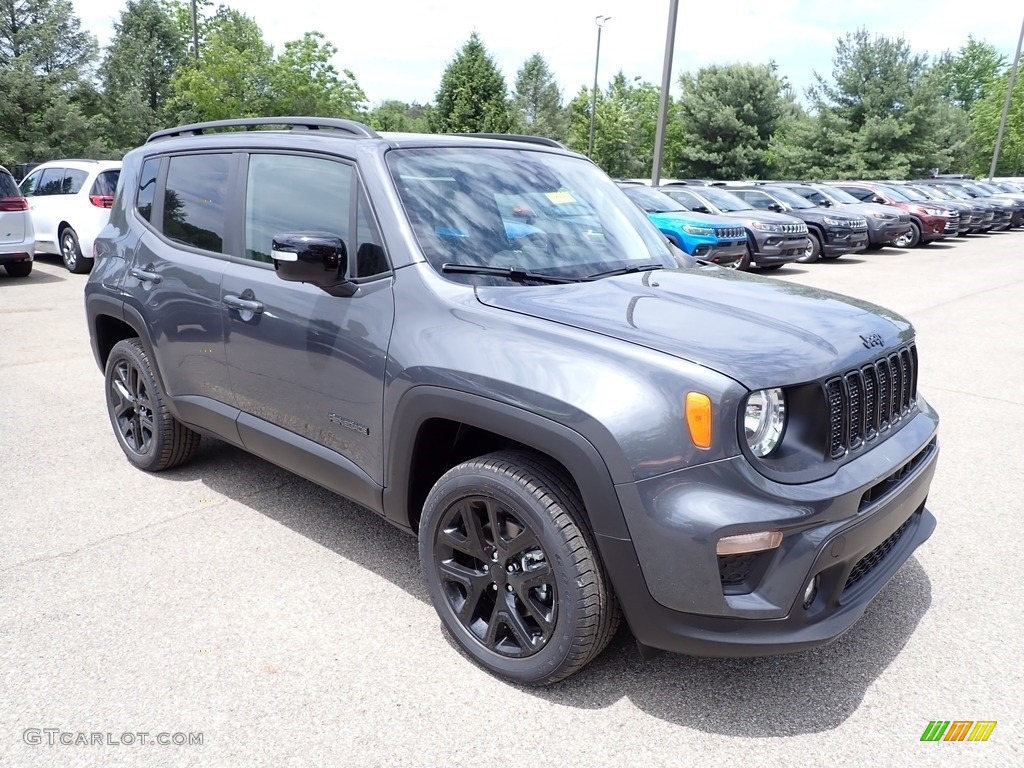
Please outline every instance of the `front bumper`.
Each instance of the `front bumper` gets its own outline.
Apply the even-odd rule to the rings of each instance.
[[[825,232],[826,241],[822,247],[823,253],[828,256],[835,256],[862,251],[867,248],[869,242],[867,229],[854,230],[847,228],[827,228]]]
[[[921,225],[921,240],[925,242],[940,239],[946,236],[946,227],[949,220],[947,216],[920,216],[919,221]]]
[[[896,239],[912,232],[910,221],[888,220],[880,223],[874,228],[869,228],[869,240],[872,246],[882,246],[890,243]]]
[[[716,244],[699,246],[693,251],[694,256],[716,264],[731,264],[743,258],[748,250],[746,240],[734,242],[726,242],[720,241]]]
[[[753,238],[754,248],[750,258],[755,264],[764,265],[791,263],[804,255],[807,248],[808,239],[806,235],[789,235],[781,233],[772,233],[756,231]]]
[[[695,655],[748,656],[795,651],[825,643],[847,630],[911,554],[934,531],[935,519],[924,506],[938,457],[935,414],[922,401],[922,409],[884,444],[843,465],[831,478],[799,485],[783,485],[764,478],[742,456],[616,487],[633,541],[598,537],[626,618],[638,641],[644,646]],[[714,545],[724,535],[770,529],[784,531],[783,544],[771,553],[749,589],[731,594]],[[803,606],[804,587],[817,576],[818,593],[808,607]]]

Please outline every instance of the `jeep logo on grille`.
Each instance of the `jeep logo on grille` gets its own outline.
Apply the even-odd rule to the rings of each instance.
[[[865,335],[860,335],[864,347],[869,349],[873,347],[880,347],[884,346],[884,341],[881,335],[876,333]]]

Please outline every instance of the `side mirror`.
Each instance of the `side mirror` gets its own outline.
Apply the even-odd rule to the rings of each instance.
[[[767,210],[780,213],[785,211],[782,205],[773,202],[767,206]]]
[[[880,204],[886,204],[886,200],[882,197],[878,195],[873,195],[869,202]]]
[[[698,205],[690,208],[691,211],[706,214],[711,214],[708,208],[702,205]]]
[[[351,296],[356,292],[357,285],[345,277],[347,269],[347,249],[341,238],[329,233],[319,232],[280,233],[273,238],[271,254],[278,277],[284,281],[310,283],[335,296]]]
[[[823,198],[819,205],[820,207],[829,208],[833,206],[833,204],[831,200],[827,198]]]

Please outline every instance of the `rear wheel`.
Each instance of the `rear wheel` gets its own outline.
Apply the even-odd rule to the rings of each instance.
[[[543,685],[562,680],[582,668],[604,649],[616,631],[620,616],[608,579],[583,519],[583,504],[573,484],[561,468],[539,455],[509,451],[491,454],[459,464],[439,479],[425,501],[419,532],[420,559],[431,600],[449,634],[474,661],[494,674],[522,684]]]
[[[200,436],[176,420],[168,409],[148,356],[140,340],[136,338],[119,341],[111,350],[105,369],[105,385],[108,414],[118,442],[129,461],[141,469],[149,471],[161,471],[186,462],[193,458],[199,448]]]
[[[29,261],[20,261],[18,262],[11,262],[4,265],[4,267],[9,276],[14,277],[26,277],[30,275],[33,267],[33,262]]]
[[[82,254],[78,238],[74,229],[68,226],[61,230],[59,241],[62,259],[67,269],[72,273],[83,274],[90,272],[93,265],[93,258],[87,258]]]

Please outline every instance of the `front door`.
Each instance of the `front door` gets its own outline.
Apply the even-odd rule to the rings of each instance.
[[[354,164],[322,157],[281,154],[251,154],[248,162],[245,207],[245,261],[229,263],[224,273],[222,298],[231,384],[240,410],[343,455],[378,483],[383,484],[382,444],[384,369],[394,314],[392,280],[379,233],[360,187]],[[312,285],[282,281],[276,275],[270,255],[273,236],[291,232],[315,232],[335,234],[345,243],[348,255],[347,275],[360,284],[354,296],[332,296]]]

